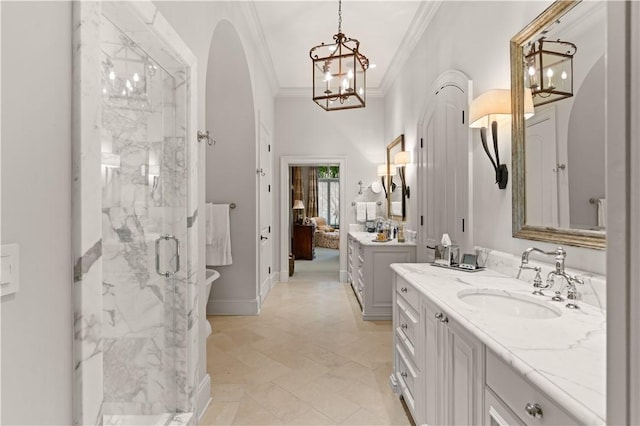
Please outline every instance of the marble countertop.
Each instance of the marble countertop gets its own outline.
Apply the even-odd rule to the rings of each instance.
[[[559,405],[563,407],[583,425],[600,425],[606,423],[606,312],[582,302],[580,310],[571,310],[565,307],[566,302],[550,302],[550,296],[532,296],[532,288],[524,282],[491,270],[469,273],[424,264],[391,264],[392,269],[416,287],[443,310],[447,315],[469,331],[502,359],[544,392]],[[494,289],[513,294],[535,297],[562,311],[561,317],[549,319],[529,319],[497,314],[470,305],[459,299],[457,294],[462,290],[487,289]]]
[[[349,232],[348,234],[359,241],[362,245],[389,246],[405,246],[416,247],[416,242],[409,243],[409,242],[400,243],[395,239],[390,240],[386,242],[375,242],[372,240],[376,239],[377,233],[361,232]]]

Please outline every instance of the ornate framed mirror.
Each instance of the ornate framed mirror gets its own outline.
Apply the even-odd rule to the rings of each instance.
[[[394,158],[396,154],[405,150],[404,135],[402,134],[393,140],[387,147],[387,180],[388,184],[387,199],[387,217],[390,219],[400,221],[404,221],[406,217],[406,200],[401,185],[394,185],[394,176],[398,173],[395,169]]]
[[[604,84],[606,17],[605,1],[588,2],[560,0],[555,2],[511,39],[512,165],[512,233],[514,237],[598,249],[606,249],[606,220],[604,118],[605,91]],[[571,68],[560,68],[560,61],[548,59],[556,52],[551,52],[543,65],[542,42],[545,46],[553,44],[560,47],[559,55],[571,56]],[[536,106],[534,117],[524,120],[524,105],[525,89],[530,89]],[[570,95],[556,96],[555,92],[564,86]]]

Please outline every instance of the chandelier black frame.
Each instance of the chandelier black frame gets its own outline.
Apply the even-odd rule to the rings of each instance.
[[[310,56],[312,60],[313,76],[313,101],[327,111],[366,107],[366,71],[369,66],[369,59],[359,51],[359,41],[345,36],[341,29],[342,21],[342,9],[340,0],[338,13],[339,17],[338,33],[333,36],[334,43],[328,45],[323,43],[314,47],[310,50]]]

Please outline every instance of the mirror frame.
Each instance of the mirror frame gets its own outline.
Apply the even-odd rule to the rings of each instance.
[[[582,0],[557,0],[510,40],[511,66],[512,142],[512,237],[530,240],[551,242],[561,244],[602,250],[606,248],[606,235],[598,231],[580,230],[526,225],[525,165],[525,131],[524,108],[524,68],[522,64],[523,52],[523,45],[536,35],[549,26],[578,4]]]
[[[387,209],[387,218],[393,220],[404,221],[406,217],[406,202],[405,195],[402,191],[401,187],[398,187],[402,194],[402,215],[400,216],[391,214],[391,199],[393,183],[393,178],[390,174],[390,167],[392,163],[391,155],[391,151],[399,145],[401,152],[405,150],[404,134],[402,134],[395,138],[391,143],[387,145],[387,180],[388,184]]]

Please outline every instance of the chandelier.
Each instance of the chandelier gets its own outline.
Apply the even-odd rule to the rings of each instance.
[[[369,66],[369,59],[359,52],[359,41],[345,36],[342,32],[342,13],[341,0],[339,0],[338,17],[338,33],[333,36],[333,44],[322,44],[314,47],[309,51],[313,64],[313,101],[327,111],[365,107],[366,95],[366,71]]]
[[[525,56],[525,87],[530,87],[534,106],[539,106],[573,96],[573,57],[577,50],[576,44],[559,40],[554,41],[542,39],[532,42],[530,50]]]

